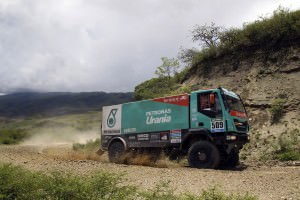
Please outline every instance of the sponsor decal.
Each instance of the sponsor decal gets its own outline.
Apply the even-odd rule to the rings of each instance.
[[[170,142],[173,143],[181,143],[181,130],[171,130],[170,133]]]
[[[149,134],[138,134],[137,136],[137,140],[140,141],[149,141]]]
[[[106,134],[120,134],[120,130],[104,130],[103,133]]]
[[[156,133],[157,134],[151,134],[150,139],[152,141],[160,140],[160,135]]]
[[[181,106],[188,106],[189,104],[189,98],[188,94],[181,94],[183,95],[172,96],[168,97],[158,98],[153,99],[153,101],[158,102],[166,103],[171,104],[173,104]]]
[[[169,140],[168,139],[168,134],[170,133],[166,132],[161,132],[160,135],[160,140],[165,141]]]
[[[136,140],[136,136],[132,135],[134,136],[129,136],[129,138],[127,139],[132,140]]]
[[[103,107],[103,112],[102,110],[103,115],[102,128],[102,134],[113,135],[117,135],[121,134],[121,121],[122,105],[115,105],[113,106],[107,106]]]
[[[148,111],[145,113],[146,117],[146,124],[148,125],[155,124],[166,123],[170,123],[172,119],[171,115],[170,114],[172,113],[172,109],[168,108],[166,109],[164,109],[152,111]]]
[[[136,132],[136,128],[126,128],[125,130],[124,128],[124,133],[131,133]]]
[[[239,117],[242,118],[246,118],[247,116],[246,117],[246,113],[242,112],[239,112],[234,110],[230,110],[230,115],[233,116]]]
[[[221,119],[212,119],[211,122],[211,132],[224,132],[224,121]]]
[[[118,110],[116,107],[115,109],[111,109],[111,110],[108,116],[107,121],[107,125],[109,128],[113,128],[115,126],[116,122],[116,114]]]

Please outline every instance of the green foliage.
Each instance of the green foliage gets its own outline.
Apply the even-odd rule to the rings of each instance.
[[[147,191],[139,191],[136,187],[126,184],[122,175],[104,172],[102,171],[94,173],[89,176],[76,176],[72,174],[58,172],[54,172],[47,175],[37,172],[32,172],[19,167],[13,166],[9,164],[0,164],[0,199],[8,199],[6,200],[20,199],[28,200],[35,199],[73,199],[102,199],[117,200],[121,199],[160,200],[183,200],[187,199],[192,200],[255,200],[257,198],[248,194],[242,195],[236,195],[234,194],[226,195],[219,191],[216,187],[206,190],[200,195],[183,194],[179,195],[174,195],[174,190],[170,188],[170,182],[164,182],[157,184],[153,190]]]
[[[78,151],[91,151],[98,150],[100,146],[100,139],[98,138],[94,140],[89,140],[84,144],[78,143],[74,143],[73,146],[73,150]]]
[[[22,168],[6,164],[2,164],[0,167],[0,199],[53,199],[110,199],[135,199],[136,194],[136,188],[132,186],[122,186],[123,180],[123,176],[105,172],[99,172],[87,177],[76,176],[59,172],[54,172],[49,175],[47,175],[35,172],[31,172]]]
[[[273,101],[269,110],[271,114],[271,121],[272,123],[276,123],[280,121],[279,120],[282,118],[284,111],[284,105],[286,101],[286,100],[279,98]]]
[[[148,200],[168,200],[173,199],[171,200],[181,199],[180,197],[175,195],[173,190],[170,187],[170,181],[165,181],[167,182],[161,182],[156,185],[154,189],[149,191],[150,192],[144,192],[142,193],[143,199]]]
[[[142,100],[149,99],[171,95],[179,94],[184,93],[189,93],[191,90],[190,86],[187,85],[183,87],[182,88],[181,83],[188,72],[189,71],[188,67],[180,72],[171,77],[170,79],[166,77],[153,78],[142,83],[136,86],[134,92],[134,99],[137,100]]]
[[[192,61],[195,56],[199,51],[198,50],[194,48],[190,49],[186,49],[182,47],[181,47],[179,52],[178,55],[179,60],[184,63],[188,66],[190,65]]]
[[[161,57],[162,63],[163,61],[162,65],[158,66],[155,72],[156,75],[161,78],[167,77],[169,81],[170,77],[176,74],[179,68],[179,61],[177,59],[173,58]]]
[[[157,97],[165,96],[166,95],[171,93],[171,91],[175,89],[177,85],[174,81],[174,80],[172,77],[169,81],[169,79],[165,77],[160,77],[162,78],[153,78],[147,81],[146,81],[135,87],[134,96],[134,98],[137,100],[150,99]]]
[[[0,144],[16,144],[22,141],[31,135],[26,131],[22,129],[1,129],[0,132]]]

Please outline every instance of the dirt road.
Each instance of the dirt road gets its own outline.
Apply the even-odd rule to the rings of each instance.
[[[200,193],[204,189],[210,188],[214,186],[220,186],[222,191],[226,193],[243,193],[248,192],[259,197],[259,199],[266,200],[285,200],[300,200],[300,166],[286,167],[275,166],[271,167],[263,166],[256,166],[246,165],[239,170],[234,171],[224,170],[204,170],[194,169],[180,165],[175,164],[165,161],[161,161],[160,167],[153,167],[133,165],[120,165],[108,163],[105,156],[97,160],[88,160],[80,155],[73,152],[69,146],[61,145],[54,147],[28,146],[20,146],[0,146],[0,162],[11,163],[23,166],[31,170],[50,171],[56,170],[63,171],[71,171],[77,174],[86,174],[98,170],[103,170],[118,173],[126,173],[125,178],[128,179],[129,184],[136,185],[141,188],[146,189],[150,189],[162,181],[170,181],[170,185],[174,188],[175,192],[179,193],[190,192],[195,194]]]

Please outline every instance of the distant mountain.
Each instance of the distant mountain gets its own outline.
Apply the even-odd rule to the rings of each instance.
[[[102,106],[122,103],[129,102],[133,100],[133,93],[116,93],[94,92],[71,93],[69,92],[51,92],[47,93],[29,92],[23,92],[19,93],[16,93],[0,96],[0,116],[7,117],[18,117],[38,115],[45,116],[52,116],[65,114],[72,113],[79,113],[94,110],[101,110]]]

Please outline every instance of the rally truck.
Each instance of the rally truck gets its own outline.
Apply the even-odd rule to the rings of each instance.
[[[199,90],[191,93],[139,101],[103,107],[102,114],[101,151],[108,151],[109,162],[120,163],[124,157],[128,152],[155,152],[156,155],[158,151],[146,151],[149,150],[162,150],[173,159],[186,157],[190,166],[196,168],[209,168],[214,169],[223,166],[235,167],[239,161],[239,151],[249,140],[248,132],[249,128],[246,111],[241,99],[239,95],[224,88],[219,87],[215,89]]]

